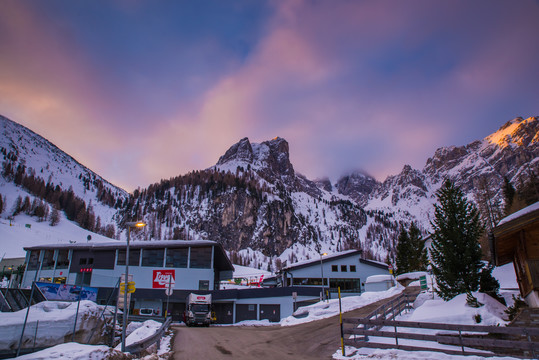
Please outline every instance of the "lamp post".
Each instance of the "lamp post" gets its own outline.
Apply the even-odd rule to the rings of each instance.
[[[325,298],[324,285],[324,281],[323,266],[322,257],[327,255],[327,253],[323,253],[321,254],[320,255],[321,274],[321,280],[322,298],[322,302]]]
[[[124,307],[123,311],[122,340],[121,351],[125,353],[125,346],[126,330],[128,314],[128,305],[127,301],[129,274],[129,254],[130,232],[130,228],[141,228],[147,225],[143,222],[140,221],[136,222],[126,222],[127,230],[127,241],[125,262],[126,262],[125,266],[124,289]]]

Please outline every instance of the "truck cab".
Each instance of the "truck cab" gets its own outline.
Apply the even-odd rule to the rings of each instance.
[[[187,326],[200,325],[204,326],[208,326],[212,323],[211,300],[211,295],[201,295],[190,293],[186,300],[186,309],[184,313],[184,321]]]

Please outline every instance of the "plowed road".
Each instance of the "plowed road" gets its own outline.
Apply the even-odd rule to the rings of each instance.
[[[207,328],[191,328],[183,326],[174,327],[175,335],[173,343],[173,359],[178,360],[207,359],[262,360],[267,359],[287,360],[310,359],[331,359],[332,354],[340,347],[340,336],[339,319],[338,315],[333,317],[299,325],[283,327],[279,326],[255,327],[215,326]],[[346,313],[344,317],[363,317],[390,299],[386,299]]]

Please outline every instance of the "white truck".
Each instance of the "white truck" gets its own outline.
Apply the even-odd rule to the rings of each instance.
[[[200,295],[192,293],[187,296],[186,302],[186,309],[184,313],[184,321],[187,326],[200,325],[209,326],[213,320],[211,308],[211,294],[204,295]]]

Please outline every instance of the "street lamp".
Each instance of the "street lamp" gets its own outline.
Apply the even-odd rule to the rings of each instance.
[[[321,255],[320,253],[320,257],[321,273],[321,282],[322,296],[322,300],[326,299],[325,298],[324,285],[324,281],[323,266],[322,257],[327,255],[327,253],[322,253]]]
[[[140,221],[136,222],[126,222],[127,230],[127,241],[125,262],[126,262],[125,266],[124,289],[124,301],[122,333],[122,340],[121,351],[125,353],[125,346],[126,330],[128,314],[128,305],[127,301],[129,273],[129,253],[130,231],[131,228],[141,228],[147,225],[143,222]]]

